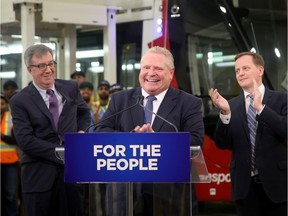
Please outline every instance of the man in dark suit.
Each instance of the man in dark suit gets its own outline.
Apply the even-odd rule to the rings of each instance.
[[[30,216],[62,216],[81,215],[83,206],[82,195],[82,186],[72,183],[64,183],[64,168],[63,161],[56,156],[54,148],[64,145],[64,134],[67,132],[83,132],[90,122],[89,108],[81,97],[77,83],[73,81],[68,81],[55,79],[56,73],[56,63],[53,59],[53,53],[51,49],[41,44],[31,46],[25,51],[24,58],[27,69],[33,78],[33,83],[26,87],[13,97],[10,103],[11,106],[15,137],[23,153],[21,160],[21,178],[25,215]],[[51,89],[54,94],[54,106],[50,101],[47,89]],[[52,115],[49,109],[56,106],[57,115]]]
[[[153,111],[176,126],[178,131],[186,132],[190,132],[190,141],[192,146],[203,146],[204,128],[201,107],[202,105],[201,100],[192,95],[180,90],[171,88],[170,85],[174,72],[174,62],[172,54],[164,48],[158,47],[151,47],[143,56],[141,60],[141,68],[139,76],[140,88],[125,90],[113,94],[108,108],[104,116],[104,118],[112,115],[136,103],[139,96],[144,96],[144,106],[146,106],[148,96],[155,96],[153,103]],[[134,215],[143,215],[147,216],[154,215],[160,216],[179,215],[190,215],[189,190],[189,184],[140,184],[143,196],[144,204],[144,209],[134,209]],[[98,125],[97,131],[148,132],[176,132],[174,127],[153,114],[151,122],[144,123],[145,117],[143,108],[139,105],[127,111],[106,120]],[[139,204],[139,199],[135,204]],[[183,190],[186,186],[187,190]]]
[[[238,96],[228,101],[220,95],[217,89],[210,89],[210,95],[214,105],[220,109],[220,118],[217,125],[215,138],[217,146],[222,149],[230,149],[232,152],[232,158],[230,166],[231,171],[232,191],[233,198],[235,198],[238,215],[245,216],[282,216],[287,215],[287,92],[280,92],[272,91],[265,87],[262,82],[262,78],[264,73],[264,62],[261,56],[255,53],[249,52],[246,52],[236,55],[235,69],[237,82],[244,91]],[[254,109],[255,115],[252,119],[249,109]],[[255,130],[250,128],[255,121]],[[254,100],[249,99],[251,94]]]

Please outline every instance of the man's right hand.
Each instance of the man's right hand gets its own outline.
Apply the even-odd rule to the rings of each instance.
[[[140,127],[141,126],[136,126],[133,131],[134,132],[154,132],[154,131],[149,123],[148,124],[144,124]]]
[[[219,108],[222,114],[226,115],[230,114],[231,111],[230,108],[228,101],[223,97],[220,94],[217,89],[210,88],[212,89],[209,90],[209,94],[215,107]]]

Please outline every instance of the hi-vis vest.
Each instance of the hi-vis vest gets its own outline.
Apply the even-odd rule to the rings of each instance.
[[[10,145],[6,144],[0,137],[1,144],[0,145],[0,154],[1,152],[0,162],[3,164],[11,164],[17,162],[19,158],[18,157],[17,150],[15,146],[14,145]],[[3,114],[4,115],[1,120],[1,132],[2,134],[10,136],[13,124],[12,126],[12,117],[9,111],[8,111]]]

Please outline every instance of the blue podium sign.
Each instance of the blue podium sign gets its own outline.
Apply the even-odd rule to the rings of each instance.
[[[190,150],[189,133],[185,132],[173,133],[132,133],[121,132],[117,133],[69,133],[65,134],[65,182],[190,182]]]

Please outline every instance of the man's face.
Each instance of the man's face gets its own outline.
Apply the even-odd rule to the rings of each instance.
[[[105,85],[103,85],[98,88],[98,93],[99,97],[103,100],[105,100],[109,99],[109,87]]]
[[[16,88],[13,86],[8,86],[8,87],[4,89],[4,94],[8,99],[9,100],[17,89],[18,88]]]
[[[252,92],[253,90],[253,80],[254,78],[258,85],[262,84],[262,77],[264,72],[264,68],[262,66],[258,66],[253,63],[253,61],[252,56],[246,55],[237,59],[235,65],[236,79],[241,88],[248,92]]]
[[[170,69],[167,65],[166,62],[166,58],[164,55],[153,53],[148,53],[142,58],[141,69],[139,75],[139,82],[141,86],[148,94],[153,95],[157,95],[169,88],[174,73],[174,69]]]
[[[2,98],[1,99],[1,113],[7,110],[8,107],[8,103]]]
[[[80,91],[80,93],[82,97],[86,103],[89,103],[93,92],[90,88],[84,87],[86,88],[81,88]]]
[[[54,83],[55,79],[56,67],[56,65],[52,66],[47,66],[46,68],[42,69],[32,66],[27,66],[28,70],[32,76],[35,83],[42,89],[47,89],[52,87]],[[32,58],[32,64],[36,66],[36,65],[43,64],[48,64],[53,62],[53,58],[51,54],[48,51],[45,55],[41,56],[35,56],[35,54]]]

